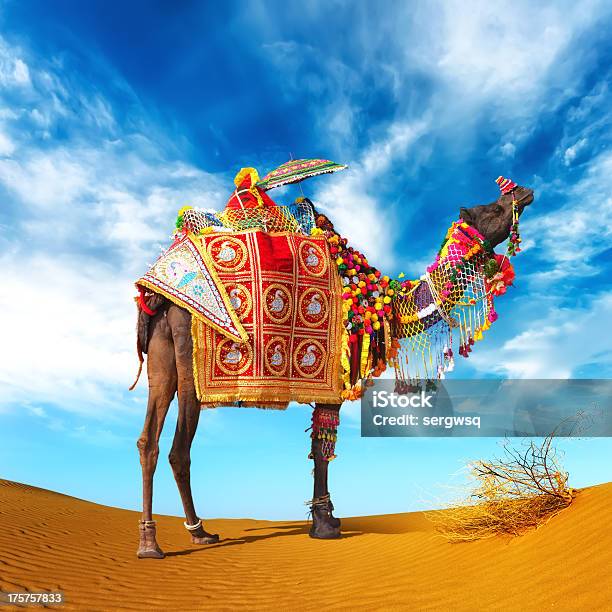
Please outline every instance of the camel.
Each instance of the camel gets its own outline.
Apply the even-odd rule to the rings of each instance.
[[[142,351],[148,353],[147,368],[149,390],[147,410],[143,429],[137,443],[142,469],[143,495],[143,509],[140,524],[140,542],[137,554],[139,558],[163,558],[164,554],[156,541],[156,529],[152,514],[153,490],[153,478],[158,459],[160,437],[169,406],[175,395],[178,394],[178,420],[169,459],[184,508],[186,529],[190,532],[192,544],[213,544],[220,541],[219,535],[206,532],[194,506],[190,481],[190,450],[198,425],[201,408],[194,385],[192,358],[191,314],[160,295],[155,294],[148,298],[148,308],[156,313],[152,316],[140,309],[138,317],[138,343]],[[460,217],[482,235],[494,247],[508,238],[512,222],[513,198],[519,215],[533,200],[533,190],[518,186],[491,203],[460,209]],[[324,440],[312,438],[311,456],[314,462],[314,474],[311,537],[321,539],[337,538],[341,536],[340,519],[334,516],[328,482],[329,457],[325,457],[323,451]],[[338,404],[316,404],[316,408],[338,414],[342,405]]]

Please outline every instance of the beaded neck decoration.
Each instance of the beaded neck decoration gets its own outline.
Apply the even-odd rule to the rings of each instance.
[[[403,282],[393,301],[395,316],[393,335],[400,340],[400,350],[394,362],[398,386],[411,385],[421,380],[444,379],[446,372],[454,370],[453,336],[458,334],[458,354],[467,358],[475,344],[497,319],[493,298],[505,293],[515,276],[509,258],[519,252],[518,203],[513,199],[512,225],[506,254],[502,256],[494,253],[489,244],[479,232],[461,219],[451,225],[434,262],[419,280]]]

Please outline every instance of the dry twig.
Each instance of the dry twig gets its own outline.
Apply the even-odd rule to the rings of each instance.
[[[521,449],[511,446],[507,439],[504,445],[504,458],[490,461],[477,461],[469,465],[471,475],[476,485],[468,499],[455,504],[451,508],[427,513],[439,532],[450,542],[470,541],[487,538],[502,534],[519,535],[532,528],[537,528],[563,509],[570,505],[577,491],[568,486],[568,474],[562,467],[554,447],[555,430],[539,444],[532,441]]]

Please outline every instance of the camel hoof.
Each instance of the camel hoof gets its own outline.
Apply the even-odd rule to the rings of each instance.
[[[340,528],[331,525],[327,523],[317,524],[313,524],[309,532],[309,537],[316,539],[337,539],[341,537],[341,533]]]
[[[332,514],[333,506],[329,500],[324,504],[313,505],[311,508],[313,522],[309,532],[310,537],[318,539],[336,539],[341,537],[341,520]]]
[[[159,546],[156,540],[156,534],[155,521],[149,520],[141,520],[139,523],[140,539],[137,557],[141,559],[149,558],[158,559],[163,559],[165,555]]]
[[[138,559],[148,559],[146,558],[155,559],[161,559],[165,558],[165,554],[160,550],[152,549],[144,550],[138,550],[137,555]]]
[[[202,545],[211,544],[215,544],[219,542],[220,538],[218,534],[207,534],[203,537],[192,536],[192,543],[195,544]]]
[[[334,527],[339,529],[341,525],[341,521],[339,518],[335,517],[330,513],[329,517],[328,521],[329,519],[330,526]]]

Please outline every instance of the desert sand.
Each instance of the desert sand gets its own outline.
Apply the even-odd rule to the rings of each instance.
[[[199,610],[274,609],[278,610],[381,609],[466,610],[612,610],[612,528],[610,521],[612,502],[612,482],[582,490],[572,505],[537,530],[517,538],[498,538],[472,543],[450,544],[439,538],[422,512],[343,519],[344,538],[330,542],[309,539],[307,522],[277,522],[216,519],[205,522],[208,530],[222,534],[221,543],[202,548],[192,545],[179,517],[158,516],[158,539],[167,556],[165,560],[137,560],[138,513],[99,505],[34,487],[0,480],[0,587],[0,591],[63,591],[66,599],[63,610]]]

